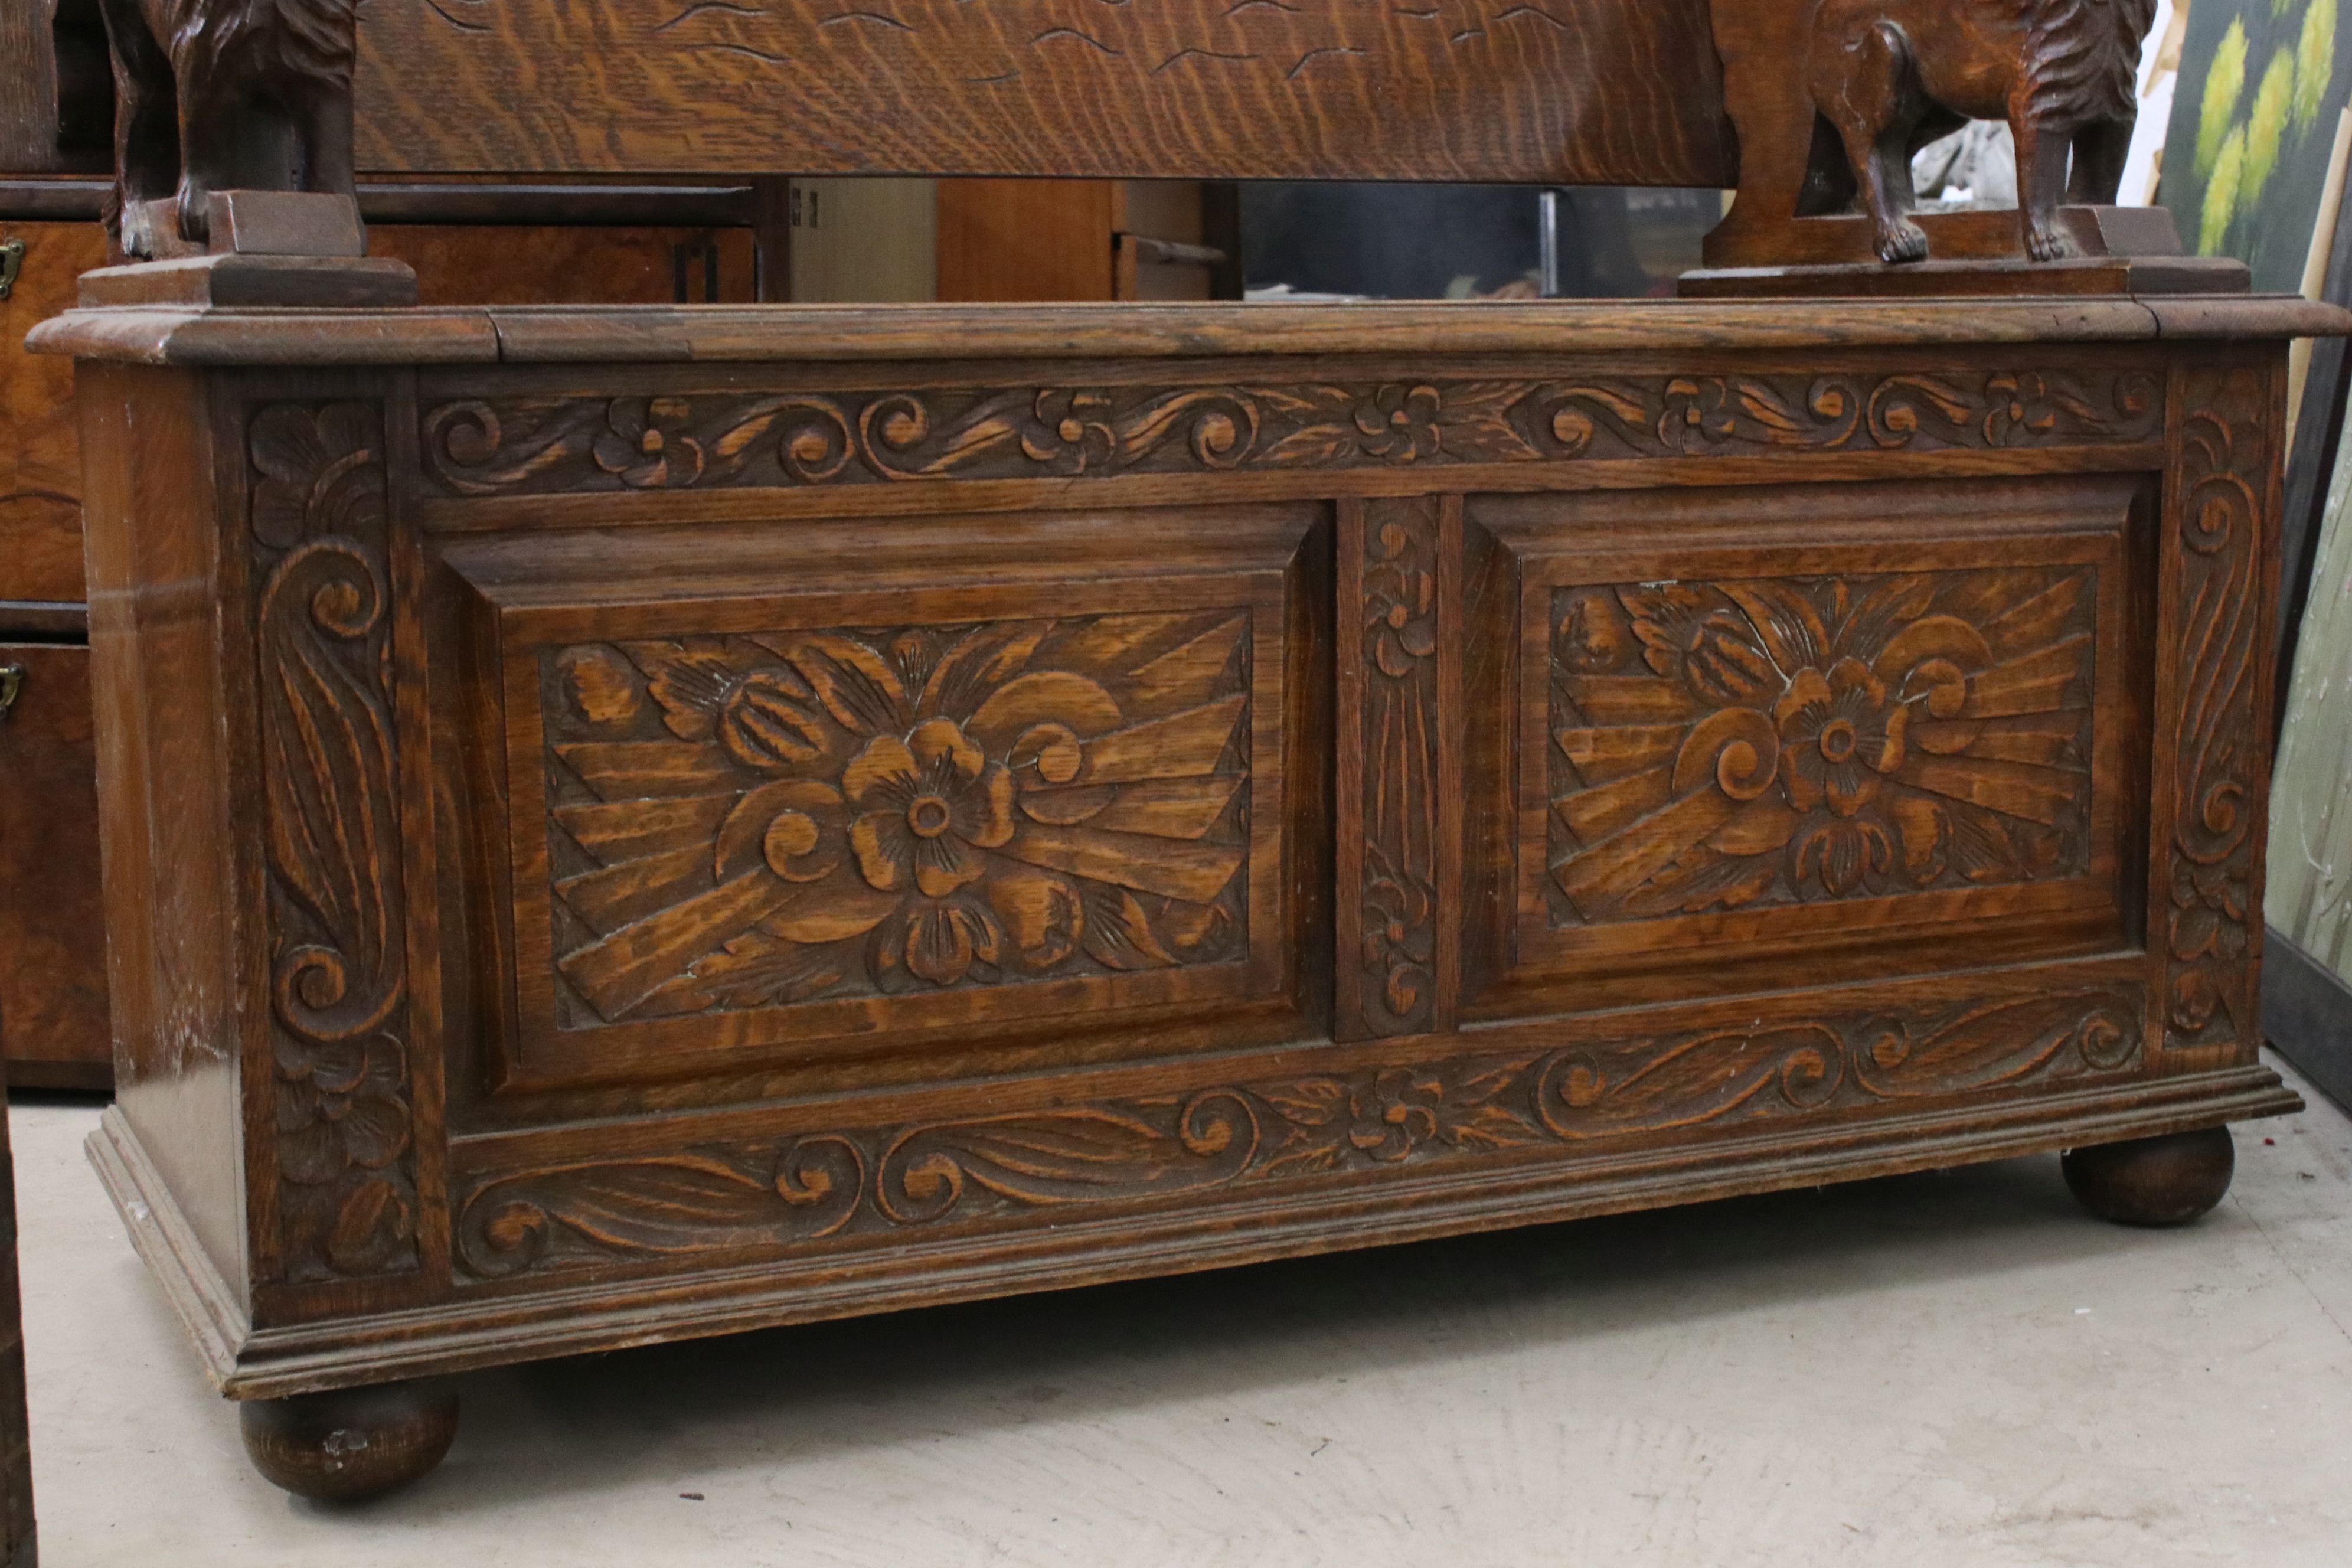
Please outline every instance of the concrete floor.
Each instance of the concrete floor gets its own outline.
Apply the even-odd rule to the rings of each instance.
[[[2219,1212],[2185,1232],[2130,1233],[2081,1215],[2051,1158],[1208,1275],[549,1363],[463,1379],[464,1426],[446,1465],[411,1492],[350,1512],[293,1502],[246,1468],[230,1410],[207,1394],[177,1324],[137,1263],[80,1152],[91,1106],[22,1103],[14,1111],[38,1510],[47,1568],[110,1564],[586,1568],[599,1564],[2343,1564],[2352,1545],[2352,1122],[2317,1099],[2304,1117],[2240,1128],[2236,1190]]]

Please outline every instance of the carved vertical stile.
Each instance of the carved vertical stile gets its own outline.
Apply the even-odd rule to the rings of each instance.
[[[2270,643],[2279,479],[2273,447],[2283,414],[2279,380],[2271,369],[2239,363],[2195,365],[2176,372],[2161,568],[2158,677],[2155,839],[2149,893],[2153,944],[2161,970],[2162,1045],[2167,1051],[2210,1050],[2228,1060],[2252,1060],[2260,1044],[2256,983],[2269,762]]]
[[[292,1284],[407,1273],[418,1268],[414,1099],[393,698],[393,599],[382,405],[374,402],[266,405],[247,425],[256,673],[262,773],[278,1251],[281,1276]]]
[[[1459,716],[1461,511],[1458,497],[1365,501],[1343,510],[1340,548],[1340,806],[1338,1032],[1342,1038],[1417,1034],[1451,1028],[1458,999],[1458,921],[1461,740],[1450,728]]]

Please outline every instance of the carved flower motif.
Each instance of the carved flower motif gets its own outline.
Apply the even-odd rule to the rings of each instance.
[[[700,443],[685,433],[691,415],[688,400],[668,395],[642,399],[616,398],[606,406],[606,430],[595,436],[590,451],[597,467],[631,487],[649,489],[690,484],[703,472],[704,454]]]
[[[1050,465],[1056,472],[1078,474],[1108,463],[1117,450],[1117,437],[1108,419],[1113,399],[1100,391],[1048,390],[1038,393],[1033,406],[1035,426],[1021,434],[1023,454],[1033,461]]]
[[[1412,541],[1403,529],[1391,522],[1382,527],[1377,542],[1382,558],[1365,572],[1367,630],[1373,635],[1373,657],[1380,668],[1393,679],[1407,676],[1415,662],[1433,654],[1436,643],[1434,574],[1411,558]]]
[[[1353,416],[1362,448],[1367,454],[1397,462],[1410,462],[1436,454],[1443,443],[1438,422],[1441,400],[1435,386],[1390,384],[1378,387],[1370,396],[1358,403]]]
[[[2197,864],[2183,855],[2174,858],[2172,899],[2176,908],[2172,937],[2173,955],[2185,961],[2211,957],[2235,960],[2245,952],[2249,892],[2244,866],[2227,859],[2206,865]]]
[[[860,869],[871,887],[889,892],[914,886],[929,898],[944,899],[983,876],[986,862],[973,850],[1001,847],[1013,834],[1013,778],[1003,763],[990,763],[954,721],[935,718],[918,726],[906,742],[886,734],[871,739],[843,773],[843,792],[856,813],[849,832]]]
[[[308,1186],[331,1182],[351,1168],[383,1169],[405,1151],[410,1138],[400,1046],[380,1034],[344,1041],[299,1043],[282,1036],[276,1053],[279,1081],[276,1107],[280,1169],[286,1180]]]
[[[1382,1070],[1367,1081],[1359,1080],[1349,1089],[1349,1143],[1375,1161],[1400,1162],[1440,1131],[1444,1109],[1443,1087],[1435,1078],[1402,1068]]]
[[[1855,658],[1839,658],[1826,673],[1810,667],[1797,671],[1772,710],[1781,742],[1781,779],[1791,805],[1804,812],[1825,803],[1836,816],[1851,818],[1877,795],[1882,777],[1895,771],[1904,760],[1908,709],[1888,703],[1886,687]]]
[[[1361,953],[1365,973],[1381,980],[1389,1012],[1399,1017],[1410,1016],[1420,1004],[1419,987],[1430,984],[1434,936],[1426,891],[1382,876],[1369,883],[1363,899]]]

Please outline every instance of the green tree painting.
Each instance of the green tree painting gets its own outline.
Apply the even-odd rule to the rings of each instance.
[[[2191,6],[2166,145],[2160,202],[2172,211],[2189,247],[2201,255],[2232,255],[2249,263],[2257,290],[2294,291],[2299,287],[2340,112],[2352,90],[2352,5],[2335,0],[2196,0]]]

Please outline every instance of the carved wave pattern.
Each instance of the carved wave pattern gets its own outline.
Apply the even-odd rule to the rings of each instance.
[[[1368,529],[1363,572],[1362,867],[1360,908],[1362,1014],[1370,1033],[1386,1036],[1420,1032],[1434,1027],[1436,972],[1439,717],[1437,657],[1437,519],[1433,508],[1418,507],[1385,514]]]
[[[2268,383],[2257,373],[2242,372],[2192,391],[2183,426],[2179,484],[2177,756],[2167,923],[2169,970],[2167,1044],[2184,1047],[2246,1038],[2253,1020],[2252,970],[2263,804],[2269,766],[2267,713],[2260,705],[2262,514],[2273,476],[2261,422],[2269,406]]]
[[[1767,452],[2018,447],[2147,441],[2161,429],[2159,384],[2143,372],[2070,374],[2021,370],[1938,376],[1674,375],[1638,380],[1443,380],[1381,383],[848,392],[836,394],[682,394],[636,397],[519,397],[452,401],[430,408],[421,425],[424,469],[446,492],[459,496],[857,484],[948,479],[1021,479],[1738,455]]]
[[[548,651],[542,665],[557,963],[572,1026],[1082,976],[1105,976],[1230,961],[1246,949],[1250,614],[1237,609],[928,626],[813,630],[578,645]]]
[[[1549,898],[1555,926],[2017,883],[2081,875],[2087,868],[2096,571],[2077,565],[1850,576],[1654,583],[1559,589],[1553,598]]]
[[[463,1268],[478,1279],[628,1261],[842,1243],[926,1226],[979,1225],[1255,1184],[1336,1177],[1376,1168],[1604,1148],[1609,1141],[1711,1123],[1805,1118],[1856,1106],[1904,1104],[2004,1086],[2050,1086],[2134,1075],[2141,1057],[2144,997],[2131,986],[2011,995],[1928,1010],[1857,1013],[1823,1019],[1667,1033],[1566,1049],[1261,1081],[1192,1093],[893,1129],[830,1132],[767,1144],[490,1174],[473,1183],[461,1209],[457,1245]]]
[[[280,1248],[289,1279],[302,1281],[403,1272],[417,1267],[399,848],[390,677],[390,616],[382,409],[374,404],[270,405],[254,415],[247,433],[256,574],[260,581],[256,622],[268,891]]]

